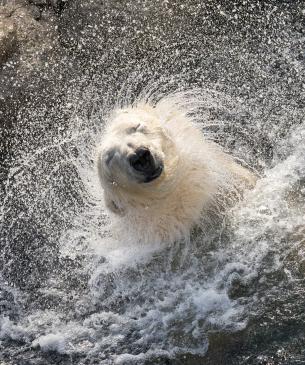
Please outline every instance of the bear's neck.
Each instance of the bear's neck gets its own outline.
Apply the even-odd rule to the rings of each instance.
[[[145,236],[149,240],[153,238],[158,241],[172,241],[187,236],[192,226],[199,222],[202,210],[208,203],[212,195],[211,177],[207,168],[199,160],[180,159],[178,168],[179,174],[172,182],[171,188],[160,194],[156,194],[154,197],[148,196],[131,195],[127,196],[126,206],[129,207],[123,220],[130,226],[132,225],[140,236],[139,238],[145,241]]]

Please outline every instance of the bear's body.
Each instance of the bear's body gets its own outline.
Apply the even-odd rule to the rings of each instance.
[[[199,224],[202,216],[212,209],[222,210],[246,188],[252,187],[255,183],[256,178],[250,171],[235,162],[233,158],[222,151],[221,147],[205,139],[199,128],[190,120],[185,112],[166,107],[164,100],[153,107],[148,104],[139,104],[135,107],[117,110],[106,129],[98,155],[98,171],[104,192],[105,202],[109,209],[120,217],[120,226],[123,234],[130,235],[143,242],[160,242],[169,243],[188,236],[192,226]]]

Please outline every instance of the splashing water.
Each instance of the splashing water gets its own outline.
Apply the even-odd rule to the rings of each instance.
[[[245,328],[252,308],[259,305],[261,286],[267,286],[267,292],[277,290],[269,287],[268,276],[280,271],[289,281],[296,280],[285,262],[291,251],[301,256],[304,213],[297,194],[303,194],[302,180],[304,176],[304,144],[305,126],[301,125],[278,151],[280,158],[274,160],[274,164],[258,182],[254,190],[248,192],[245,197],[228,215],[225,222],[204,232],[194,232],[191,242],[178,242],[172,247],[145,247],[133,244],[131,236],[123,242],[115,242],[109,235],[109,220],[105,214],[93,159],[100,134],[90,126],[85,129],[82,121],[76,119],[62,139],[55,140],[53,144],[35,150],[33,154],[23,156],[21,165],[12,169],[7,181],[9,185],[2,212],[3,217],[19,199],[28,206],[28,215],[37,217],[49,239],[56,241],[38,248],[34,240],[27,243],[29,251],[25,259],[20,253],[19,260],[28,260],[28,266],[37,254],[40,260],[47,260],[47,256],[57,254],[42,278],[40,262],[30,273],[29,292],[13,291],[4,286],[3,295],[11,295],[18,310],[10,320],[7,314],[1,320],[1,338],[21,341],[33,348],[82,358],[99,359],[100,363],[141,363],[162,358],[172,359],[187,354],[202,356],[207,352],[209,333],[225,331],[234,332]],[[56,213],[60,218],[60,224],[55,233],[38,208],[47,202],[57,209]],[[215,101],[210,90],[201,94],[201,101],[188,107],[194,113],[200,113],[203,103],[208,107]],[[74,202],[72,209],[59,195],[62,188]],[[71,172],[75,173],[72,186],[69,180],[58,183],[59,178],[68,180]],[[300,241],[289,242],[289,236],[300,236]],[[74,146],[83,153],[72,156]],[[214,96],[219,102],[222,96],[217,92]],[[15,268],[11,267],[8,272],[13,276]],[[23,195],[34,189],[29,197]],[[210,127],[208,121],[203,127]]]
[[[112,77],[123,80],[118,91],[113,79],[107,80],[114,68],[105,76],[98,68],[102,61],[96,61],[97,73],[88,81],[78,75],[59,103],[51,108],[31,105],[20,110],[15,127],[9,166],[1,192],[0,230],[1,234],[0,318],[1,360],[10,365],[17,359],[27,359],[30,363],[61,364],[197,364],[208,360],[210,364],[264,363],[270,354],[276,353],[278,361],[303,360],[301,330],[304,325],[304,279],[305,161],[303,107],[291,102],[282,87],[281,71],[269,69],[276,60],[277,48],[264,50],[270,61],[262,64],[246,41],[236,48],[236,63],[249,67],[242,84],[236,75],[235,85],[229,83],[227,74],[215,81],[207,72],[214,62],[207,49],[204,64],[198,65],[201,81],[192,82],[194,66],[187,68],[187,61],[195,62],[196,57],[188,54],[174,73],[172,57],[179,47],[173,43],[163,52],[157,49],[156,54],[167,61],[166,66],[160,66],[161,74],[156,76],[145,58],[138,66],[130,62]],[[126,237],[123,243],[111,239],[111,222],[105,211],[94,162],[96,149],[102,134],[105,121],[112,108],[146,98],[155,102],[165,97],[178,105],[187,100],[184,106],[201,126],[207,137],[221,144],[238,159],[260,171],[261,177],[253,190],[246,193],[244,199],[228,212],[224,220],[209,226],[206,231],[194,230],[190,242],[177,242],[171,247],[134,245],[133,237]],[[280,38],[281,60],[299,80],[304,70],[303,62],[293,62],[299,38],[294,34]],[[214,57],[232,73],[237,65],[227,55],[228,48],[232,54],[233,45],[228,46],[222,34],[215,44]],[[115,51],[108,49],[102,62],[110,62]],[[244,348],[244,353],[234,353],[233,341]],[[189,47],[196,50],[200,44],[194,41]],[[294,333],[293,340],[287,341],[287,333]],[[214,75],[220,74],[216,63]],[[279,108],[282,99],[287,103]],[[288,45],[292,37],[296,43]],[[195,86],[189,92],[188,84]]]

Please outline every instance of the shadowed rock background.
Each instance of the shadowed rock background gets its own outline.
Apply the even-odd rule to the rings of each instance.
[[[196,87],[213,90],[227,96],[227,105],[215,104],[206,108],[210,120],[225,120],[214,139],[261,172],[272,165],[275,157],[274,146],[289,133],[291,126],[297,126],[304,120],[305,104],[305,6],[304,1],[267,0],[263,1],[235,1],[219,0],[195,1],[35,0],[0,0],[0,197],[8,196],[8,175],[17,158],[22,160],[22,153],[33,152],[66,131],[73,115],[78,113],[90,123],[91,116],[105,104],[112,106],[127,85],[130,100],[134,99],[148,83],[158,82],[166,91]],[[32,297],[38,285],[54,271],[62,272],[67,267],[74,271],[78,263],[64,262],[59,259],[57,241],[61,231],[68,226],[70,217],[58,211],[58,205],[41,203],[32,211],[27,204],[37,192],[35,186],[29,185],[29,191],[19,196],[16,192],[11,209],[2,215],[0,240],[2,249],[0,261],[2,274],[8,284],[25,291]],[[264,312],[249,321],[248,328],[235,334],[211,333],[209,352],[203,357],[188,355],[187,359],[159,359],[159,364],[287,364],[305,363],[302,306],[305,302],[299,298],[305,293],[300,290],[288,299],[295,317],[280,311],[282,304],[273,297],[267,298]],[[99,359],[88,360],[79,355],[72,360],[67,355],[39,353],[26,345],[21,352],[17,342],[4,343],[0,360],[7,364],[97,364]],[[82,197],[64,190],[62,186],[77,185],[76,173],[72,168],[63,175],[57,170],[58,176],[65,176],[54,187],[60,203],[72,212],[82,206]],[[47,154],[44,163],[53,166],[57,157]],[[69,97],[78,99],[78,108],[72,107],[67,101]],[[86,285],[87,277],[78,277],[79,282],[70,285]],[[269,311],[278,315],[276,319],[269,315]],[[283,302],[289,307],[283,294]],[[63,278],[70,281],[71,275]],[[49,306],[47,301],[40,306]],[[298,303],[294,308],[292,302]]]

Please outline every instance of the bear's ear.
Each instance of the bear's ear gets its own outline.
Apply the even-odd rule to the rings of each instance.
[[[106,193],[105,192],[104,197],[105,203],[108,209],[112,212],[116,214],[121,216],[125,215],[125,209],[117,204],[116,202],[106,195]]]

